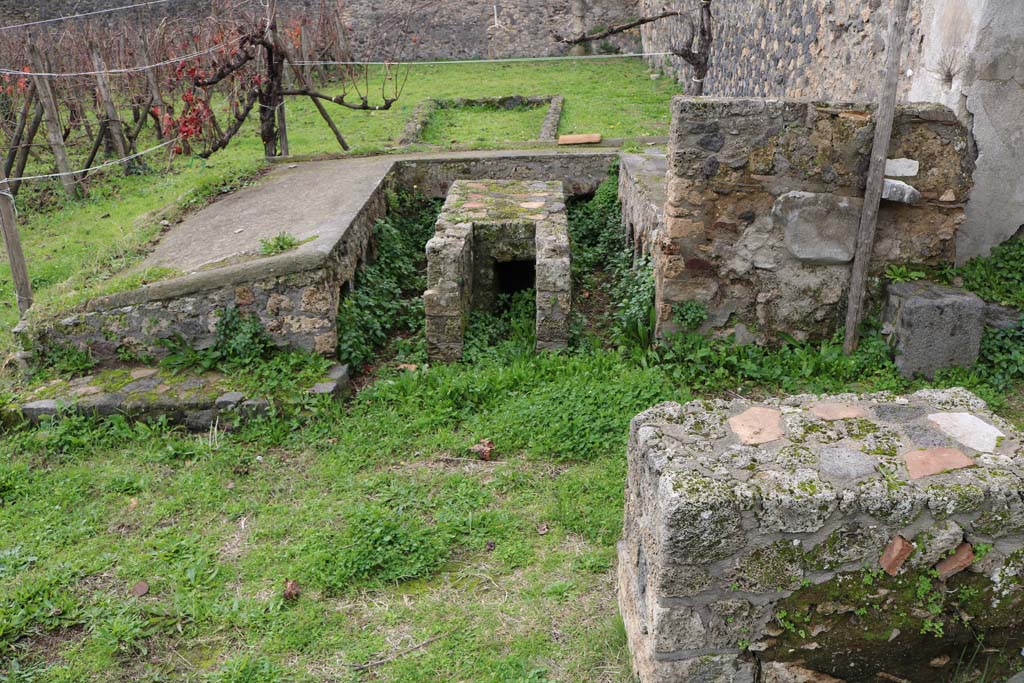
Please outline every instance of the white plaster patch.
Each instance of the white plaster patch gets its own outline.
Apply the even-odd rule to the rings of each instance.
[[[884,175],[891,177],[910,177],[917,176],[919,172],[919,162],[915,160],[906,158],[898,158],[896,159],[888,159],[886,162]]]
[[[979,452],[990,453],[994,451],[998,444],[1000,437],[1006,436],[1003,432],[972,414],[964,412],[936,413],[928,415],[928,419],[947,435],[964,445]]]

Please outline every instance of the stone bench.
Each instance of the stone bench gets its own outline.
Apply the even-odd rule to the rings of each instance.
[[[464,331],[470,309],[492,309],[500,293],[531,288],[536,292],[536,346],[538,350],[564,348],[568,342],[571,301],[571,255],[564,195],[561,181],[460,180],[453,183],[436,225],[435,234],[426,245],[428,290],[424,293],[427,347],[431,358],[451,361],[462,357]]]
[[[636,416],[631,426],[623,540],[619,543],[619,602],[635,667],[642,683],[678,681],[811,681],[945,681],[958,666],[989,667],[990,675],[1009,675],[1024,669],[1024,619],[1024,455],[1021,434],[965,389],[921,391],[904,398],[889,394],[793,397],[756,404],[747,400],[664,403]]]

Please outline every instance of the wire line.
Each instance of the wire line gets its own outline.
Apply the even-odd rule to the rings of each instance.
[[[173,0],[149,0],[149,1],[113,8],[98,10],[77,14],[64,16],[0,27],[0,31],[5,31],[58,22],[74,19],[121,11],[135,8],[167,3]]]

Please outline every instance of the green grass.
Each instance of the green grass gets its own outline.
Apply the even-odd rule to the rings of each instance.
[[[633,278],[610,236],[618,227],[606,187],[590,204],[572,207],[572,229],[579,257],[599,271],[576,272],[577,286],[606,290],[622,306],[592,313],[607,324],[579,321],[572,351],[558,354],[534,354],[532,297],[528,291],[509,300],[507,313],[474,315],[463,363],[428,365],[421,326],[387,340],[361,390],[347,406],[323,403],[283,412],[212,440],[167,428],[79,418],[37,428],[18,427],[0,439],[0,678],[45,683],[73,681],[347,681],[628,682],[631,674],[614,597],[614,544],[621,532],[626,442],[630,417],[656,402],[735,392],[909,389],[923,385],[902,380],[872,332],[852,358],[841,356],[838,340],[760,349],[687,336],[655,348],[608,343],[620,335],[594,336],[586,330],[630,327],[621,310],[644,305],[645,290],[615,284]],[[416,209],[377,235],[404,267],[372,276],[362,306],[374,309],[383,300],[414,296],[405,286],[423,275],[408,269],[403,255],[422,248],[434,208],[406,199],[403,207]],[[276,356],[235,366],[235,381],[256,386],[302,373],[301,357]],[[1004,396],[1003,413],[1024,425],[1019,379]],[[497,446],[489,463],[474,457],[468,448],[486,437]],[[358,349],[380,348],[377,330],[360,328]],[[237,332],[221,334],[226,349],[254,333],[239,321]],[[285,581],[298,582],[300,596],[285,600]],[[386,318],[401,329],[406,317],[399,306]],[[150,588],[141,598],[130,591],[141,580]],[[381,662],[364,672],[353,665]]]
[[[537,140],[548,108],[540,106],[508,109],[479,105],[438,110],[433,113],[422,135],[423,142],[437,145],[468,144],[476,146],[493,146],[518,141]]]
[[[116,168],[99,172],[88,180],[89,199],[77,201],[64,200],[57,181],[26,184],[18,198],[19,222],[30,276],[40,308],[60,308],[77,303],[94,291],[112,291],[136,286],[141,280],[118,280],[114,275],[137,262],[148,244],[161,233],[161,219],[174,220],[181,210],[203,205],[209,198],[237,187],[265,167],[255,119],[251,120],[230,146],[207,161],[178,158],[169,170],[160,152],[148,158],[149,173],[125,178]],[[424,99],[512,95],[566,95],[560,133],[600,132],[613,137],[668,135],[669,101],[679,88],[668,79],[649,80],[647,66],[637,58],[559,63],[509,64],[460,64],[413,67],[403,96],[389,112],[356,112],[331,107],[330,111],[356,154],[378,153],[393,147],[413,109]],[[293,99],[287,105],[290,150],[296,156],[340,153],[340,149],[309,100]],[[18,318],[6,257],[0,254],[0,349],[14,346],[9,331]],[[468,113],[474,125],[490,131],[484,140],[461,140],[474,147],[503,146],[508,122],[519,119],[519,112]],[[72,164],[82,165],[89,145],[80,139],[72,149]],[[526,113],[541,117],[528,130],[539,130],[544,108]],[[33,172],[51,172],[48,161],[29,168]],[[481,138],[466,134],[460,123],[456,137]],[[139,141],[145,148],[152,139]],[[167,215],[156,213],[168,206]],[[521,124],[510,126],[513,133]]]

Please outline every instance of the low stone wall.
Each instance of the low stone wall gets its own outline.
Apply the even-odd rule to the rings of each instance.
[[[398,157],[384,171],[355,217],[326,251],[308,249],[205,270],[89,301],[81,307],[53,317],[30,315],[15,330],[23,348],[44,353],[51,346],[70,346],[89,351],[97,361],[113,360],[128,353],[161,356],[167,352],[158,340],[177,335],[194,348],[211,344],[220,312],[229,307],[257,315],[280,347],[300,348],[327,355],[335,353],[337,341],[336,317],[340,298],[353,286],[357,269],[373,256],[372,226],[386,215],[388,191],[398,187],[410,188],[431,197],[444,197],[456,179],[501,178],[523,180],[561,180],[568,196],[591,194],[606,176],[617,156],[614,151],[577,153],[482,152]]]
[[[449,361],[462,357],[464,333],[471,307],[485,310],[493,306],[499,292],[498,266],[514,262],[533,262],[534,282],[524,283],[536,291],[536,349],[543,350],[564,348],[568,345],[570,315],[572,306],[571,259],[565,200],[560,181],[534,181],[482,180],[478,181],[458,181],[452,186],[436,225],[435,234],[426,245],[428,288],[424,294],[427,348],[430,358]]]
[[[435,112],[446,109],[456,109],[468,107],[486,107],[509,110],[524,107],[532,107],[548,105],[548,111],[543,122],[537,139],[541,141],[556,141],[564,100],[564,96],[533,96],[527,97],[514,95],[510,96],[486,98],[426,99],[418,105],[408,120],[399,141],[399,145],[409,145],[421,141],[423,133]]]
[[[947,679],[981,641],[988,649],[972,662],[993,678],[1024,669],[1021,648],[1024,642],[1024,441],[1011,425],[989,412],[982,401],[963,389],[921,391],[905,398],[889,394],[790,397],[755,403],[747,400],[664,403],[639,415],[631,422],[623,540],[619,545],[619,602],[640,683],[687,681],[754,682],[755,672],[779,669],[771,663],[792,663],[808,669],[806,678],[772,678],[776,681],[902,680],[921,683]]]
[[[653,239],[659,331],[674,330],[673,306],[690,300],[706,304],[711,315],[705,328],[730,333],[742,326],[767,339],[783,332],[798,337],[830,334],[836,327],[844,308],[873,131],[871,107],[782,100],[677,97],[673,100],[664,230]],[[892,173],[915,173],[900,177],[919,191],[921,199],[914,204],[882,201],[871,271],[877,273],[890,263],[935,263],[955,260],[955,235],[964,215],[962,203],[969,191],[973,166],[967,132],[950,111],[938,105],[911,105],[898,110],[889,156],[918,163],[893,164]]]
[[[666,156],[660,155],[622,154],[619,170],[619,197],[621,204],[623,226],[626,239],[633,248],[635,259],[651,254],[653,237],[664,232],[665,178],[667,167]]]

